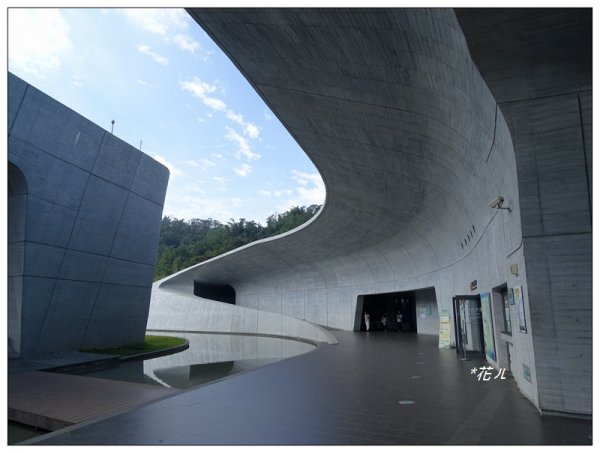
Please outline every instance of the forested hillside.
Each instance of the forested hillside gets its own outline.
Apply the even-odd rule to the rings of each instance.
[[[257,222],[240,219],[236,222],[232,218],[227,224],[211,219],[202,219],[182,220],[165,216],[162,220],[157,259],[154,277],[155,281],[176,272],[251,242],[286,232],[304,223],[314,216],[320,208],[317,204],[306,207],[294,207],[281,214],[274,214],[268,217],[266,227]]]

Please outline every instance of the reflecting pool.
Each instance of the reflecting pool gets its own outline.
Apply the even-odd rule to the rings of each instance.
[[[147,331],[148,334],[166,335],[186,338],[189,342],[189,348],[184,351],[161,357],[150,359],[124,362],[119,364],[74,371],[78,375],[158,385],[171,388],[185,389],[197,386],[285,359],[312,351],[316,347],[310,343],[288,339],[250,335],[206,334],[183,332],[157,332]]]

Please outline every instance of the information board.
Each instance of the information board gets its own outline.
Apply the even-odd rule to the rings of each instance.
[[[444,349],[450,349],[450,314],[448,310],[440,310],[440,319],[439,342],[439,348]]]
[[[484,342],[486,357],[494,361],[496,361],[495,345],[494,338],[493,324],[491,308],[491,302],[490,293],[480,293],[482,320],[483,326]]]

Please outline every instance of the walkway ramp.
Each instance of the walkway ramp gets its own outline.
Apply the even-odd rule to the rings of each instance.
[[[33,371],[9,376],[8,387],[8,419],[46,430],[53,431],[98,417],[114,414],[160,399],[179,391],[152,385],[40,371]]]

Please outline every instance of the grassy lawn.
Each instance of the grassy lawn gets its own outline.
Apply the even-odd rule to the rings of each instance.
[[[183,338],[167,336],[162,336],[146,335],[143,344],[137,344],[115,348],[85,350],[84,352],[118,355],[123,356],[127,356],[156,351],[182,345],[187,341]]]

